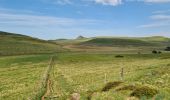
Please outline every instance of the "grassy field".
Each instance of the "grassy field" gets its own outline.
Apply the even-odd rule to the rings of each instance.
[[[49,72],[49,76],[48,81],[43,79],[45,73],[47,69],[51,55],[39,55],[17,56],[1,57],[0,60],[1,65],[0,66],[0,99],[3,100],[30,99],[33,100],[41,99],[42,95],[45,94],[45,100],[66,100],[71,97],[71,94],[76,93],[80,94],[80,100],[121,100],[132,99],[131,94],[137,90],[144,89],[144,93],[147,93],[142,96],[140,95],[133,98],[133,100],[138,100],[139,97],[142,100],[154,99],[157,100],[169,100],[170,87],[170,79],[169,75],[170,71],[170,54],[122,54],[123,57],[116,57],[115,58],[116,54],[79,53],[71,53],[61,53],[55,54],[54,64],[53,65]],[[120,74],[123,67],[123,78]],[[48,87],[43,87],[42,84],[48,84]],[[114,84],[112,85],[108,87],[107,84]],[[113,85],[118,83],[122,83],[118,85]],[[155,91],[153,95],[151,91]]]
[[[170,70],[170,53],[163,51],[167,45],[169,47],[170,40],[169,38],[161,37],[129,38],[109,38],[105,37],[89,38],[70,40],[65,40],[65,39],[53,41],[47,41],[34,38],[17,34],[13,34],[4,32],[0,32],[0,100],[68,100],[76,94],[77,98],[80,97],[80,100],[150,100],[170,100],[170,76],[169,78]],[[162,51],[162,54],[151,54],[152,50]]]
[[[170,90],[170,79],[169,75],[170,71],[170,54],[122,54],[123,57],[117,58],[115,54],[108,54],[78,53],[71,53],[61,53],[55,54],[54,64],[53,65],[49,72],[49,77],[48,81],[43,78],[46,73],[47,68],[51,55],[37,55],[19,56],[1,57],[0,60],[1,65],[0,66],[0,99],[3,100],[30,99],[33,100],[41,99],[42,95],[46,93],[45,100],[66,100],[71,97],[72,93],[78,93],[80,96],[80,100],[124,100],[129,99],[138,100],[139,97],[142,100],[154,99],[157,100],[169,100]],[[137,96],[132,98],[130,95],[138,89],[142,89],[144,86],[144,95],[137,97]],[[117,82],[122,84],[118,85],[115,85],[107,87],[108,83],[115,84]],[[120,74],[123,67],[123,80]],[[156,91],[154,95],[152,95],[152,90],[149,89],[152,89]],[[43,87],[42,84],[48,84],[48,87]],[[146,93],[149,91],[149,94]],[[103,89],[106,88],[106,90]]]
[[[0,100],[37,100],[36,98],[40,96],[44,91],[42,87],[43,79],[43,75],[45,74],[45,70],[47,69],[48,62],[49,64],[50,55],[31,55],[27,56],[16,56],[4,57],[0,57]]]
[[[10,33],[5,32],[1,32],[0,30],[0,55],[21,55],[32,54],[49,53],[60,52],[65,50],[61,48],[61,46],[51,42],[35,38],[23,35]]]
[[[66,54],[59,54],[55,63],[56,63],[50,75],[51,85],[51,91],[47,97],[48,98],[52,98],[55,100],[65,100],[70,97],[71,93],[79,93],[81,97],[81,100],[91,100],[87,98],[91,98],[93,100],[125,100],[129,98],[131,93],[136,89],[145,87],[148,88],[143,92],[151,92],[151,90],[146,90],[149,89],[155,89],[156,93],[154,96],[149,98],[147,93],[140,99],[145,97],[149,99],[162,100],[169,100],[170,92],[170,79],[169,75],[170,71],[170,54],[163,54],[159,55],[147,54],[140,55],[132,54],[124,54],[122,58],[115,58],[115,54],[92,54],[70,53]],[[108,82],[123,82],[123,83],[110,89],[106,91],[102,91],[102,90]],[[120,75],[120,74],[122,66],[124,70],[124,76],[122,81]],[[133,89],[127,89],[124,87],[130,87],[133,86]],[[132,100],[138,100],[137,98]]]

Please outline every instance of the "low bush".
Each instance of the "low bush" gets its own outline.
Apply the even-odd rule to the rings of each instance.
[[[106,84],[102,90],[104,92],[111,90],[110,89],[118,86],[122,83],[124,82],[118,81],[114,82],[110,82]]]
[[[158,52],[155,50],[152,51],[153,54],[157,54]]]
[[[125,56],[119,55],[114,56],[117,58],[123,58]]]
[[[142,86],[137,88],[130,94],[130,96],[134,96],[140,98],[145,97],[150,98],[154,96],[158,93],[158,90],[152,87],[146,86]]]
[[[170,47],[166,47],[165,51],[170,51]]]

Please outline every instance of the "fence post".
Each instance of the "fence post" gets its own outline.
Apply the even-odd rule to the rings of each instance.
[[[124,68],[122,66],[120,73],[120,79],[123,80],[124,76]]]

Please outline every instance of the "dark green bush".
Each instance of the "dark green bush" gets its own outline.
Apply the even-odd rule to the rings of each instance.
[[[155,50],[152,51],[153,54],[157,54],[158,52]]]
[[[158,50],[158,54],[161,54],[163,52],[159,51]]]
[[[130,96],[134,96],[140,98],[145,97],[150,98],[157,94],[158,92],[159,91],[151,87],[147,86],[141,86],[143,87],[136,88],[130,95]]]
[[[117,58],[123,58],[125,56],[119,55],[114,56]]]
[[[165,51],[170,51],[170,47],[166,47]]]
[[[106,84],[102,90],[104,92],[111,90],[110,89],[118,86],[122,83],[124,82],[118,81],[114,82],[110,82]]]

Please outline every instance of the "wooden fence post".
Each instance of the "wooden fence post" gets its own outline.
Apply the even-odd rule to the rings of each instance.
[[[123,80],[124,76],[124,68],[122,66],[120,74],[120,79]]]

